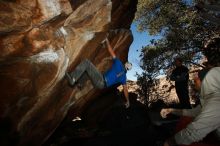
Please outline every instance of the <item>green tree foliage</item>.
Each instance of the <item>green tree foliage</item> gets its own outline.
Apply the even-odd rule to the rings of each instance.
[[[155,85],[154,81],[158,75],[162,72],[166,73],[171,69],[173,58],[178,55],[182,57],[186,61],[189,63],[196,63],[201,55],[200,51],[203,46],[204,41],[215,35],[219,31],[217,26],[209,21],[200,16],[200,12],[195,6],[197,2],[196,0],[139,0],[135,21],[138,27],[138,31],[147,31],[151,35],[160,35],[162,39],[156,40],[152,40],[150,45],[143,47],[141,53],[141,68],[143,69],[143,73],[138,75],[138,81],[139,85],[144,89],[141,90],[146,90],[144,84],[151,85],[146,88],[149,90]],[[149,94],[143,95],[149,100]],[[142,91],[142,96],[145,92],[149,93],[148,91]],[[151,84],[147,83],[151,81]]]

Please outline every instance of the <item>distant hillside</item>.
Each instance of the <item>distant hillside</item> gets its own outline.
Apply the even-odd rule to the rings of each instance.
[[[153,87],[155,91],[151,96],[150,99],[150,101],[156,101],[159,99],[163,100],[165,103],[169,104],[174,103],[178,103],[179,101],[175,91],[175,83],[166,79],[166,76],[164,76],[158,79],[158,85],[154,87]],[[201,67],[195,65],[191,65],[190,68],[190,72],[189,77],[190,75],[189,84],[189,93],[190,99],[191,104],[194,104],[197,97],[195,96],[197,96],[194,89],[193,88],[193,79],[194,77],[201,68]],[[138,86],[136,81],[130,81],[130,79],[127,83],[129,92],[135,93],[138,94],[139,100],[142,101],[144,97],[142,97],[139,95],[137,90],[141,88]],[[121,85],[118,89],[121,91],[122,91],[122,87]],[[204,58],[201,62],[205,62]],[[199,63],[201,64],[203,63]]]

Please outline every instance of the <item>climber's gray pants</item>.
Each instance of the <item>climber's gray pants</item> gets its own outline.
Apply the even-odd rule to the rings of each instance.
[[[77,66],[74,71],[70,73],[71,77],[75,78],[76,82],[83,74],[83,73],[87,73],[89,77],[92,82],[92,83],[96,88],[103,89],[105,86],[105,81],[103,76],[91,62],[87,59],[86,59]]]

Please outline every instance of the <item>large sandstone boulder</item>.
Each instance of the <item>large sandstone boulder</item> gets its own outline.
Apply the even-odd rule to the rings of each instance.
[[[76,87],[70,87],[64,77],[65,72],[73,70],[80,62],[86,58],[92,61],[99,70],[103,73],[110,65],[110,61],[108,52],[104,45],[100,44],[107,35],[118,57],[124,61],[127,60],[128,49],[132,41],[132,35],[129,29],[135,13],[136,9],[137,0],[77,0],[73,1],[63,0],[4,0],[0,2],[0,46],[1,50],[0,59],[0,104],[1,102],[0,111],[0,141],[1,145],[40,145],[47,140],[69,111],[69,116],[80,114],[83,110],[88,102],[106,91],[95,90],[90,81],[86,80],[83,83],[84,87],[80,90]]]

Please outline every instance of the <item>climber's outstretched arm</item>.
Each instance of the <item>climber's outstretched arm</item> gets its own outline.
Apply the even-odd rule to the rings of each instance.
[[[109,40],[108,39],[107,37],[106,42],[108,49],[109,52],[113,58],[116,58],[116,55],[111,45],[110,44]]]

